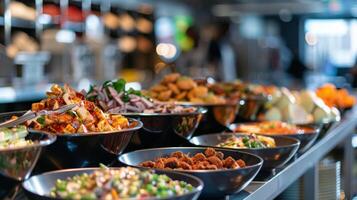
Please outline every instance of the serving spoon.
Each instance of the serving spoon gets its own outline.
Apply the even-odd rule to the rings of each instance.
[[[0,124],[0,128],[4,128],[13,127],[40,116],[46,115],[57,114],[61,114],[76,107],[76,104],[70,104],[61,107],[55,110],[43,110],[36,112],[31,111],[27,113],[14,120],[10,120],[2,123]]]

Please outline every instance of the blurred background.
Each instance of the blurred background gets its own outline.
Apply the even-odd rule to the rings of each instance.
[[[197,78],[210,77],[220,81],[230,81],[238,79],[255,83],[274,84],[291,88],[315,88],[326,82],[334,83],[338,87],[352,89],[357,87],[357,0],[187,0],[8,0],[0,0],[0,112],[23,110],[29,107],[31,103],[42,99],[52,83],[68,83],[78,89],[88,89],[90,84],[120,77],[126,79],[135,89],[147,88],[162,78],[164,74],[174,71]],[[357,148],[357,138],[352,142]]]
[[[145,86],[159,80],[166,72],[175,71],[195,77],[205,77],[210,76],[218,80],[227,81],[238,79],[260,83],[271,83],[292,88],[306,87],[311,88],[328,81],[342,87],[352,87],[357,85],[357,68],[356,64],[357,46],[357,2],[353,0],[276,0],[269,1],[259,0],[190,0],[178,1],[152,0],[85,0],[81,1],[71,0],[0,0],[0,40],[1,46],[0,61],[0,103],[7,104],[39,100],[52,82],[67,83],[87,90],[89,83],[122,77],[132,82],[140,82]],[[6,110],[6,106],[1,106],[0,110]]]

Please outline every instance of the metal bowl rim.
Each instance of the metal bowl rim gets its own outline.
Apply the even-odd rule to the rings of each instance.
[[[196,106],[205,107],[225,107],[238,106],[239,104],[239,100],[233,102],[217,103],[196,103],[184,101],[176,101],[175,103],[176,105],[189,106],[194,106],[198,107]]]
[[[68,172],[80,172],[90,170],[95,171],[93,170],[101,169],[98,167],[88,167],[84,168],[73,168],[57,170],[47,172],[33,176],[23,182],[21,185],[26,191],[34,194],[40,196],[42,196],[55,199],[54,197],[51,197],[47,195],[41,195],[30,190],[25,187],[25,185],[31,178],[36,177],[40,177],[42,176]],[[176,171],[167,171],[172,174],[177,174],[182,176],[187,177],[196,181],[199,183],[199,187],[193,187],[196,188],[192,191],[181,195],[172,196],[167,198],[157,198],[155,197],[149,198],[146,200],[164,200],[172,198],[181,197],[188,195],[189,195],[202,192],[204,185],[203,181],[197,177],[189,174]],[[165,171],[158,170],[154,169],[138,169],[141,170],[153,170],[155,174],[157,172],[161,172],[165,174]],[[124,167],[110,167],[110,169],[119,169]],[[137,198],[126,198],[123,200],[134,200]]]
[[[153,169],[163,171],[176,171],[184,173],[215,173],[224,172],[239,171],[245,169],[255,168],[258,167],[260,168],[263,164],[264,161],[261,157],[254,154],[241,151],[236,151],[229,149],[224,149],[214,148],[215,150],[222,151],[229,151],[235,153],[247,154],[248,155],[256,158],[260,161],[258,163],[241,168],[235,169],[227,169],[207,170],[185,170],[169,169],[171,170],[163,169],[151,168],[143,167],[136,165],[129,165],[124,162],[123,162],[121,158],[132,153],[138,153],[148,151],[172,150],[178,150],[176,151],[185,150],[203,150],[203,151],[208,148],[200,147],[164,147],[160,148],[153,148],[138,150],[130,152],[123,154],[118,157],[118,160],[122,163],[129,166],[142,168],[147,169]]]
[[[315,125],[305,124],[307,125],[295,125],[298,127],[307,127],[312,129],[314,130],[302,133],[296,133],[290,134],[284,133],[280,134],[278,133],[269,134],[255,133],[253,134],[268,136],[294,136],[305,135],[309,135],[320,134],[318,133],[322,130],[321,129],[320,127],[313,126]],[[237,132],[234,130],[238,125],[243,124],[249,124],[260,123],[258,122],[247,122],[245,123],[234,123],[229,125],[228,128],[233,132],[239,134],[245,134],[245,132]]]
[[[149,117],[164,116],[189,116],[193,115],[206,114],[208,110],[208,109],[201,106],[197,108],[197,110],[193,112],[189,112],[173,113],[133,113],[129,112],[123,113],[112,113],[115,114],[120,114],[120,115],[132,117],[137,116]]]

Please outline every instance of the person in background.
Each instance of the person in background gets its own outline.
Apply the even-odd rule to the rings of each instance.
[[[215,32],[209,45],[208,52],[208,60],[211,64],[215,65],[217,74],[217,78],[222,81],[232,81],[237,79],[236,65],[235,60],[235,54],[232,46],[231,45],[229,30],[230,30],[230,23],[226,21],[218,22],[216,26]]]

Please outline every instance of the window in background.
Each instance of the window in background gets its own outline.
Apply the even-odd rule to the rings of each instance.
[[[356,59],[357,51],[357,19],[309,19],[305,21],[304,28],[304,54],[305,62],[309,67],[315,71],[323,72],[328,75],[334,75],[337,68],[345,68],[352,67]]]

